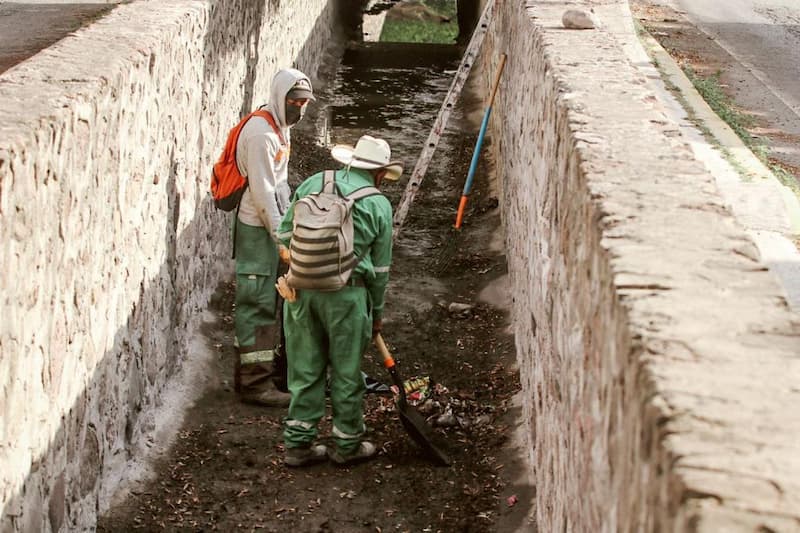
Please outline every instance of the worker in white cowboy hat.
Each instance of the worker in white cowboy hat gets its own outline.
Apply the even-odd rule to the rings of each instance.
[[[290,466],[301,466],[329,458],[337,464],[347,464],[372,457],[376,452],[375,445],[362,439],[365,432],[363,405],[365,385],[361,370],[362,355],[371,339],[381,329],[384,300],[392,254],[392,209],[387,197],[375,191],[373,195],[360,198],[353,205],[353,248],[358,261],[345,287],[334,291],[301,289],[288,296],[284,306],[288,361],[288,382],[292,398],[285,423],[284,438],[286,449],[285,463]],[[355,146],[336,145],[331,150],[332,157],[346,166],[334,173],[335,184],[343,196],[367,187],[380,187],[384,180],[397,180],[403,171],[401,163],[391,160],[390,146],[383,140],[364,134]],[[294,207],[299,199],[322,190],[325,172],[307,178],[297,189],[290,207],[280,226],[279,235],[284,245],[290,247],[293,230]],[[330,367],[330,393],[333,417],[332,435],[335,446],[329,449],[320,444],[314,445],[318,430],[316,426],[325,413],[326,381]]]

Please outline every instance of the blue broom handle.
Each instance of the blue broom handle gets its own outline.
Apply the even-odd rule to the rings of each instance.
[[[468,196],[471,190],[480,154],[481,148],[487,127],[492,108],[489,106],[485,111],[484,118],[483,118],[479,133],[474,150],[473,155],[462,194],[464,196]]]
[[[498,89],[501,76],[507,58],[506,54],[501,54],[500,61],[498,67],[489,101],[486,109],[484,115],[475,147],[467,178],[463,190],[462,196],[468,196],[471,190],[480,154],[480,151],[488,124],[494,100]]]

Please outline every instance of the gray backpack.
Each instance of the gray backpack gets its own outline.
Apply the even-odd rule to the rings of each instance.
[[[298,200],[294,206],[293,231],[290,244],[291,262],[287,276],[287,282],[292,288],[326,291],[336,291],[345,286],[360,259],[354,253],[352,208],[357,200],[382,193],[376,188],[371,186],[363,187],[347,195],[342,195],[336,184],[334,171],[329,170],[324,173],[323,186],[320,192],[310,194]]]

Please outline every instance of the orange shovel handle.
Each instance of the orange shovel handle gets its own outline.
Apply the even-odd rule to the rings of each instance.
[[[395,362],[386,345],[380,333],[377,333],[374,339],[375,344],[377,347],[383,358],[383,364],[387,369],[391,369],[395,367]]]

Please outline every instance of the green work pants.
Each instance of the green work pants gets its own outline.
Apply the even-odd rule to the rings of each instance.
[[[234,325],[242,363],[270,363],[274,357],[274,352],[280,341],[280,324],[277,324],[277,293],[275,287],[279,263],[277,247],[266,228],[247,225],[237,220],[235,222],[236,288]]]
[[[284,324],[287,344],[288,364],[288,387],[292,396],[284,431],[286,448],[307,447],[317,436],[317,424],[325,413],[326,381],[327,371],[330,367],[330,395],[333,419],[333,438],[340,452],[345,455],[355,452],[365,431],[363,412],[363,400],[365,384],[361,371],[362,355],[371,337],[372,319],[367,290],[363,287],[347,286],[337,292],[297,290],[298,298],[294,303],[284,302]]]

